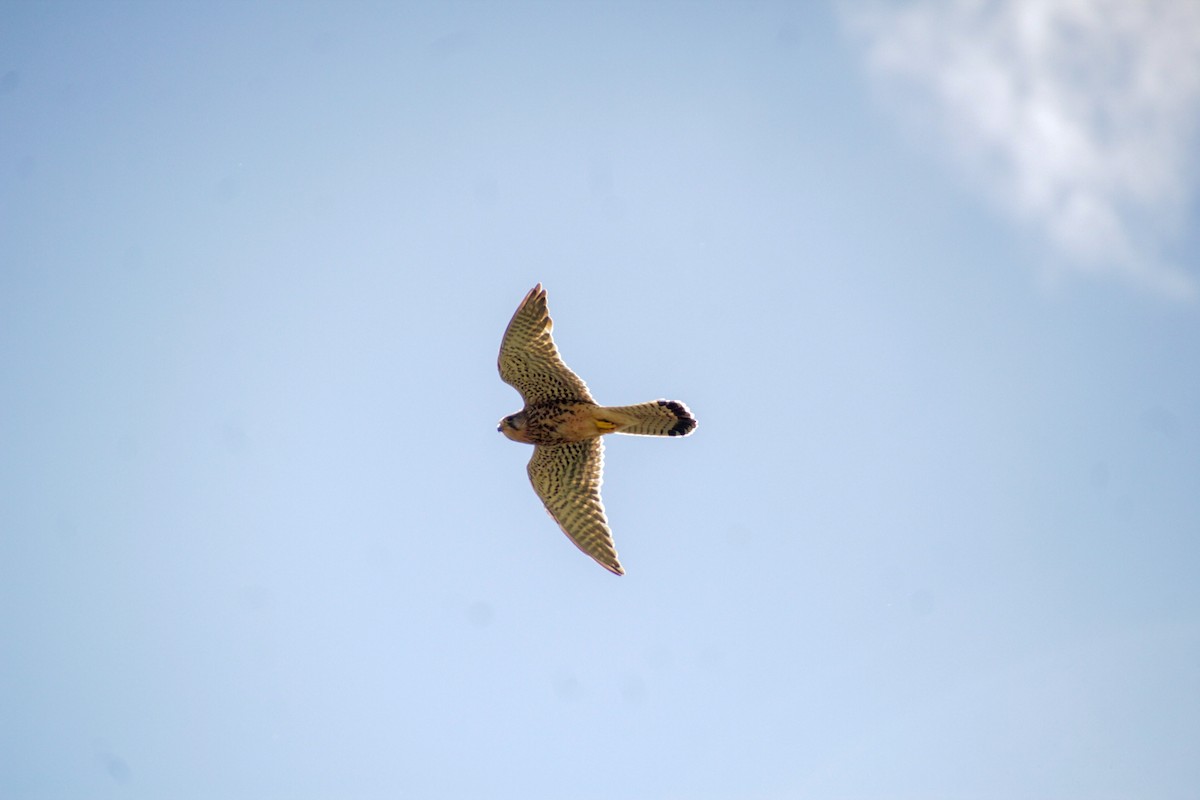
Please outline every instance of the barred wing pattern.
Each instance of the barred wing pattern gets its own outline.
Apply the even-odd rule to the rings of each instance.
[[[539,282],[527,295],[515,313],[506,330],[498,358],[498,367],[502,380],[520,391],[527,407],[551,400],[573,400],[594,402],[583,380],[570,370],[561,359],[551,335],[553,324],[548,312],[546,293]]]
[[[614,574],[623,575],[600,495],[603,465],[603,445],[599,437],[579,442],[536,447],[527,468],[532,485],[548,511],[568,537],[584,552]]]

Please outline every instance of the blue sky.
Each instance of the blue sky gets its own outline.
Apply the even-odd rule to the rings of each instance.
[[[218,4],[4,3],[0,13],[0,796],[15,798],[629,798],[646,799],[1191,797],[1200,781],[1200,365],[1195,138],[1200,98],[1200,16],[1186,4],[1023,2],[985,5],[947,0],[874,5],[671,3]],[[528,450],[494,431],[521,401],[495,374],[500,335],[518,302],[537,281],[547,286],[560,351],[603,403],[680,398],[701,422],[687,440],[610,437],[604,495],[627,576],[613,577],[574,549],[545,514],[525,478]]]

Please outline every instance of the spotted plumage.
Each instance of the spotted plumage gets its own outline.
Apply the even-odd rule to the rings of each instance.
[[[502,379],[520,392],[525,402],[524,410],[503,419],[497,429],[512,440],[536,445],[527,469],[531,483],[551,516],[578,547],[615,575],[625,574],[616,552],[600,494],[603,466],[603,446],[599,437],[609,433],[684,437],[694,430],[697,422],[683,403],[665,399],[624,407],[603,407],[594,401],[585,383],[563,363],[551,335],[553,324],[548,312],[545,290],[539,284],[528,293],[511,320],[503,338],[497,365]]]

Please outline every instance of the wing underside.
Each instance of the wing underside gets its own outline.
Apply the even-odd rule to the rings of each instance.
[[[624,574],[617,555],[600,494],[603,466],[603,445],[599,437],[585,441],[536,447],[527,469],[533,487],[548,511],[563,531],[580,549],[607,569],[618,575]]]
[[[576,400],[593,402],[586,385],[561,359],[551,335],[553,324],[549,315],[545,290],[538,284],[527,295],[513,316],[504,335],[498,359],[498,368],[502,379],[520,392],[527,406],[551,400]]]

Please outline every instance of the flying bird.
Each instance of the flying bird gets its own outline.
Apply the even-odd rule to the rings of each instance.
[[[504,417],[497,428],[509,439],[536,446],[527,468],[529,479],[549,514],[578,548],[616,575],[623,575],[600,494],[603,466],[603,445],[599,437],[611,433],[660,436],[687,436],[698,424],[685,404],[671,400],[658,400],[631,406],[607,407],[595,403],[585,383],[562,361],[551,335],[553,324],[548,312],[546,292],[539,283],[526,295],[506,329],[497,361],[501,379],[521,393],[525,406],[520,412]]]

